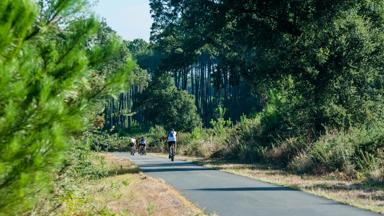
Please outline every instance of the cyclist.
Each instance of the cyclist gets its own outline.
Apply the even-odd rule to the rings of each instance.
[[[144,155],[146,151],[146,141],[144,137],[141,137],[140,143],[139,144],[139,148],[140,154]]]
[[[168,133],[167,141],[168,145],[169,158],[171,159],[171,148],[173,145],[174,149],[173,147],[174,151],[173,154],[175,154],[176,150],[177,133],[174,129],[170,129],[172,130]]]
[[[129,143],[131,155],[134,155],[135,153],[136,143],[136,139],[134,138],[130,138],[130,143]]]

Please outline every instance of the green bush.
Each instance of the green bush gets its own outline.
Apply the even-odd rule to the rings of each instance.
[[[130,137],[124,136],[119,136],[118,134],[114,134],[110,135],[106,133],[89,133],[88,136],[88,141],[90,144],[92,150],[97,151],[111,151],[109,152],[117,151],[121,151],[128,152],[129,150]]]
[[[226,136],[224,142],[227,147],[224,147],[223,153],[225,157],[232,159],[244,161],[258,161],[262,160],[260,151],[264,151],[261,145],[259,145],[260,141],[260,116],[253,118],[247,118],[244,116],[241,117],[241,122],[235,125],[232,129],[227,131]]]
[[[60,206],[67,200],[77,196],[82,196],[86,189],[84,187],[90,180],[99,179],[108,176],[110,172],[106,164],[104,157],[90,151],[89,144],[84,135],[84,138],[77,140],[71,148],[71,150],[67,155],[64,161],[63,165],[54,182],[53,189],[49,195],[42,197],[32,211],[30,215],[48,215],[57,214],[58,210],[60,213]],[[85,204],[87,200],[82,200],[84,203]]]
[[[212,128],[213,132],[214,130],[215,135],[219,136],[223,135],[226,131],[225,129],[231,127],[232,125],[232,124],[231,120],[225,120],[224,115],[225,117],[226,109],[221,106],[219,106],[216,110],[216,117],[210,121]]]
[[[223,134],[227,134],[224,140],[218,139],[222,136],[213,129],[205,130],[204,135],[196,140],[189,136],[188,144],[184,149],[186,154],[204,155],[202,140],[207,139],[207,136],[219,143],[216,149],[219,154],[227,159],[232,159],[247,162],[252,162],[273,163],[297,173],[308,173],[323,174],[331,172],[343,172],[351,177],[357,177],[362,176],[379,181],[383,180],[384,148],[384,130],[383,123],[377,122],[343,131],[339,131],[333,130],[326,133],[313,142],[311,137],[303,136],[282,137],[266,136],[267,132],[265,130],[275,123],[270,124],[267,128],[263,123],[266,119],[270,119],[271,115],[277,110],[267,110],[253,117],[242,117],[240,122],[231,128],[226,128]],[[215,155],[214,151],[209,154]]]
[[[164,151],[165,143],[165,142],[161,140],[162,137],[167,136],[167,133],[165,129],[161,126],[155,125],[155,126],[150,128],[147,137],[149,146],[148,144],[148,146],[150,151],[152,151],[159,152]]]
[[[347,167],[351,165],[351,161],[354,155],[357,143],[353,139],[354,138],[342,133],[334,132],[336,133],[328,133],[320,138],[320,140],[315,143],[312,148],[309,152],[310,156],[314,163],[314,171],[318,172],[318,173],[334,171],[343,171]]]
[[[187,155],[192,156],[206,157],[206,158],[219,155],[223,152],[224,146],[224,142],[230,129],[231,128],[226,128],[223,134],[219,135],[212,129],[202,129],[201,127],[193,129],[191,133],[187,132],[182,132],[178,134],[177,150],[179,154]]]
[[[205,131],[204,130],[202,127],[197,127],[193,129],[191,133],[191,138],[195,140],[198,140],[202,138],[204,134]]]
[[[304,123],[307,119],[307,115],[296,108],[297,99],[292,89],[292,80],[286,79],[281,85],[271,90],[267,93],[269,101],[265,106],[263,110],[252,117],[242,117],[240,122],[236,125],[228,140],[229,150],[228,155],[232,158],[249,161],[262,161],[283,164],[287,164],[290,159],[294,157],[300,152],[307,141],[305,135],[301,135],[307,130]]]
[[[307,173],[312,171],[313,165],[314,167],[313,161],[307,152],[301,152],[292,159],[289,163],[287,167],[288,169],[289,170],[296,173],[301,174]]]
[[[285,167],[286,166],[299,155],[307,150],[309,146],[307,142],[301,137],[290,137],[292,138],[288,138],[281,140],[277,141],[272,147],[267,150],[264,154],[265,161],[271,163],[280,165]]]
[[[382,152],[384,148],[384,130],[381,124],[373,124],[368,127],[353,128],[347,131],[340,131],[327,133],[318,140],[309,151],[309,155],[313,163],[312,171],[317,172],[326,172],[339,171],[350,172],[352,169],[362,173],[366,176],[369,176],[372,171],[380,170],[384,162]]]

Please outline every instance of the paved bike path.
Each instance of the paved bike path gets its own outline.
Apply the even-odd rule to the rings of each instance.
[[[235,175],[220,171],[199,166],[189,162],[179,161],[172,162],[166,159],[150,156],[131,156],[126,153],[116,153],[118,157],[128,158],[139,166],[142,171],[147,174],[164,180],[175,188],[187,198],[209,213],[214,213],[220,216],[245,216],[249,215],[256,216],[359,216],[376,216],[380,215],[321,198],[299,191],[258,181],[245,177]]]

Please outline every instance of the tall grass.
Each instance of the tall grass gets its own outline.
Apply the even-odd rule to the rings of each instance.
[[[208,157],[221,157],[228,160],[235,160],[243,162],[253,162],[274,164],[293,172],[302,173],[308,173],[321,175],[333,172],[341,172],[351,178],[357,178],[384,182],[384,128],[382,123],[373,123],[352,128],[348,130],[331,130],[327,131],[317,139],[312,142],[306,136],[300,135],[285,137],[265,137],[265,128],[262,122],[262,116],[258,115],[251,118],[242,117],[240,122],[232,127],[224,127],[219,129],[223,132],[217,133],[215,128],[203,130],[199,129],[189,134],[183,134],[181,137],[181,147],[183,154]]]

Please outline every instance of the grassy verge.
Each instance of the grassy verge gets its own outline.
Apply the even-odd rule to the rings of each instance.
[[[157,215],[204,215],[203,211],[199,209],[183,197],[175,190],[160,180],[146,176],[139,172],[138,168],[128,160],[115,157],[111,154],[105,153],[100,155],[105,160],[95,162],[101,166],[105,166],[108,172],[108,176],[95,180],[91,180],[83,182],[78,190],[67,197],[63,198],[61,207],[56,211],[55,215],[69,216],[106,215],[104,216],[115,215],[136,215],[140,216]]]
[[[217,169],[238,175],[244,176],[270,183],[289,187],[307,192],[319,196],[334,200],[349,205],[379,213],[384,214],[384,185],[381,184],[367,183],[355,180],[344,180],[342,174],[336,173],[323,176],[303,175],[296,175],[277,168],[264,165],[236,163],[227,161],[217,160],[209,160],[197,157],[177,156],[177,159],[181,160],[190,161],[208,167]],[[166,157],[165,155],[159,154],[154,154],[157,156]]]

